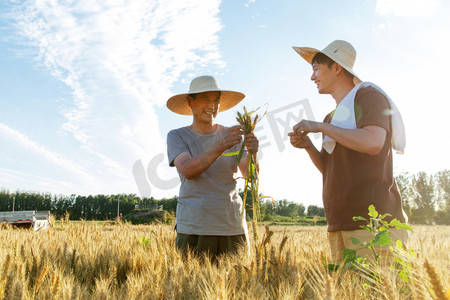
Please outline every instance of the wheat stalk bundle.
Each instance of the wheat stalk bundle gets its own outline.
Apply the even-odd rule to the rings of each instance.
[[[260,197],[258,193],[259,184],[259,180],[258,176],[259,172],[259,167],[257,163],[256,157],[256,153],[249,151],[247,157],[247,172],[245,177],[245,181],[243,203],[242,219],[246,218],[245,217],[245,210],[246,206],[249,206],[249,210],[253,210],[253,221],[257,222],[260,217]],[[253,132],[257,123],[264,117],[265,113],[260,119],[257,113],[253,117],[252,115],[259,109],[248,111],[245,106],[243,107],[244,113],[237,112],[237,117],[236,119],[241,126],[242,124],[245,135],[249,134]],[[245,137],[242,145],[238,154],[237,160],[238,165],[242,157],[245,147],[246,139]],[[247,205],[247,191],[250,190],[252,199],[252,205]]]

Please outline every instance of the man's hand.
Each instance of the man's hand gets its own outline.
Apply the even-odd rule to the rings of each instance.
[[[293,128],[293,132],[289,132],[288,135],[290,138],[290,142],[292,146],[301,149],[305,149],[314,164],[321,173],[323,169],[321,154],[316,148],[307,135],[310,132],[321,132],[323,123],[312,121],[307,120],[303,120],[296,124]]]
[[[298,123],[293,127],[293,131],[294,133],[299,135],[304,136],[310,132],[321,132],[321,128],[320,128],[323,123],[321,122],[317,122],[303,119],[303,120]]]
[[[223,138],[219,141],[221,149],[224,151],[229,149],[241,142],[243,133],[242,129],[242,125],[237,125],[228,129],[227,132]]]
[[[245,146],[248,152],[257,153],[259,148],[259,142],[257,138],[254,134],[255,133],[252,133],[245,135]]]
[[[294,147],[304,149],[310,148],[312,144],[311,140],[306,136],[310,132],[320,132],[320,125],[323,123],[303,119],[293,127],[293,132],[287,133],[290,138],[290,142]]]
[[[297,134],[293,132],[288,133],[288,135],[290,138],[290,142],[292,146],[298,148],[302,149],[306,149],[311,147],[312,143],[308,136],[306,135],[301,134]]]
[[[257,154],[259,147],[259,142],[257,138],[254,134],[255,133],[245,134],[245,146],[248,152],[248,156],[244,157],[240,162],[238,166],[244,178],[248,176],[247,171],[248,158],[249,160],[250,158],[250,153],[253,157],[254,161],[256,164],[256,172],[258,172],[259,166],[258,160],[257,158]]]

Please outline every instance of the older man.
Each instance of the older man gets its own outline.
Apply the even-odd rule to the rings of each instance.
[[[223,152],[233,152],[238,151],[242,140],[243,131],[241,126],[226,127],[215,123],[215,119],[218,113],[230,109],[239,103],[246,96],[242,93],[220,89],[214,77],[210,76],[201,76],[192,80],[189,92],[171,97],[167,102],[167,107],[177,114],[193,116],[192,124],[169,132],[167,138],[167,147],[169,164],[177,168],[181,182],[176,215],[176,226],[177,232],[176,247],[183,251],[189,249],[198,254],[206,252],[214,258],[223,253],[234,252],[242,245],[246,243],[247,229],[246,220],[242,218],[243,204],[236,187],[236,177],[238,166],[244,176],[246,171],[246,156],[237,164],[236,156],[223,156]],[[259,144],[257,139],[252,133],[246,136],[246,149],[256,154]]]

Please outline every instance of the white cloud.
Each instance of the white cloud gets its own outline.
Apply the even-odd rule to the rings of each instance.
[[[25,135],[18,131],[13,129],[8,126],[4,124],[0,123],[0,135],[6,137],[10,143],[16,143],[27,149],[35,154],[51,163],[56,166],[73,173],[81,177],[86,179],[86,182],[91,182],[96,179],[91,175],[89,171],[78,164],[69,160],[62,155],[54,152],[41,145],[38,144]]]
[[[376,31],[384,31],[391,30],[393,26],[393,23],[391,22],[387,22],[383,23],[377,25],[379,26],[377,26],[373,29],[374,33]]]
[[[39,188],[33,188],[33,191],[37,191],[46,192],[52,191],[53,194],[63,194],[73,187],[74,183],[72,182],[57,180],[51,178],[33,175],[33,174],[22,172],[5,168],[0,168],[0,181],[2,185],[0,189],[4,188],[13,191],[17,189],[20,190],[24,190],[23,186],[33,186]]]
[[[153,0],[115,1],[93,0],[72,1],[28,0],[16,8],[15,13],[20,31],[37,50],[39,60],[45,63],[54,75],[72,89],[73,105],[63,111],[67,121],[62,127],[76,139],[88,158],[86,164],[122,178],[128,175],[130,185],[135,185],[130,170],[135,160],[164,152],[164,142],[160,135],[158,118],[153,107],[163,105],[171,93],[170,89],[182,73],[190,69],[211,67],[221,68],[225,64],[220,58],[217,33],[222,28],[218,16],[220,1],[200,0]]]
[[[378,0],[376,7],[376,12],[381,15],[387,15],[391,14],[406,17],[429,16],[435,14],[437,11],[441,0]]]

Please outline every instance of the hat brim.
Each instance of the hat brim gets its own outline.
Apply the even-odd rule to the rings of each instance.
[[[234,91],[222,90],[210,90],[206,91],[198,92],[195,94],[212,91],[221,91],[220,101],[220,105],[219,112],[222,112],[230,109],[235,106],[245,98],[245,94],[238,92]],[[187,97],[190,93],[186,93],[182,94],[176,95],[168,99],[166,105],[168,109],[175,113],[182,115],[192,115],[192,110],[188,104]]]
[[[352,69],[347,67],[344,63],[340,62],[338,59],[331,57],[325,53],[320,50],[314,48],[306,47],[294,47],[296,46],[292,47],[298,54],[310,64],[312,64],[312,61],[314,57],[317,53],[321,53],[325,55],[340,65],[350,73],[354,76],[354,82],[356,85],[363,81],[355,74],[355,73]]]

